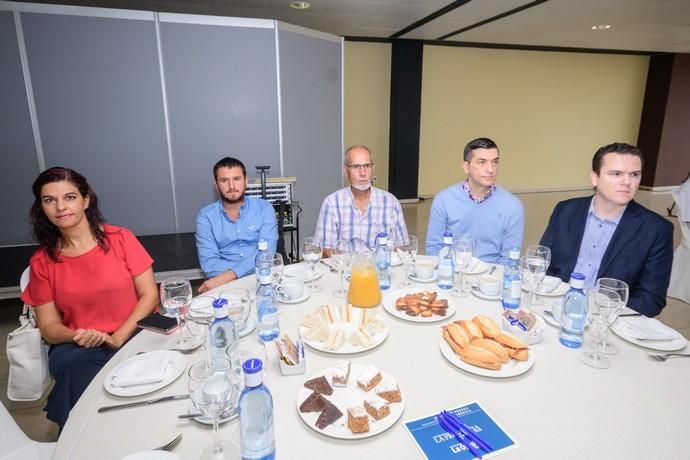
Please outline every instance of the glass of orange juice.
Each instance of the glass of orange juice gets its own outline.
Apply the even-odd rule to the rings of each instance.
[[[369,308],[377,306],[381,301],[381,292],[376,269],[373,259],[373,254],[369,253],[360,253],[356,255],[352,265],[351,274],[351,278],[347,298],[349,303],[356,307]]]

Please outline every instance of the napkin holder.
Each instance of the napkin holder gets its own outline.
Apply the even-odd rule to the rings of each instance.
[[[296,364],[292,365],[287,364],[283,359],[279,359],[280,371],[283,376],[304,374],[306,371],[306,358],[304,350],[304,345],[301,339],[296,342],[299,356],[299,360]]]

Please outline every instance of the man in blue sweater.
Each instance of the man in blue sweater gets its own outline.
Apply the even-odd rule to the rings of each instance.
[[[475,240],[475,256],[486,262],[499,262],[508,255],[508,251],[514,247],[521,248],[524,230],[524,210],[521,201],[509,192],[495,184],[499,167],[499,150],[495,142],[487,138],[479,138],[471,141],[465,146],[463,154],[463,168],[468,177],[464,181],[453,185],[439,192],[433,200],[426,238],[426,255],[437,255],[442,247],[443,232],[449,231],[456,235],[463,233],[472,235]]]

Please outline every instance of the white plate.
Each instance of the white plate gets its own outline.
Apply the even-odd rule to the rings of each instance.
[[[201,318],[213,316],[213,311],[212,302],[216,299],[212,296],[201,295],[203,296],[198,296],[192,299],[190,306],[188,315],[191,317]]]
[[[160,389],[168,385],[177,379],[184,371],[186,367],[184,357],[181,353],[167,350],[158,350],[135,356],[124,361],[109,372],[104,381],[104,387],[107,392],[115,396],[126,397],[140,396]],[[114,386],[112,383],[119,370],[127,363],[133,360],[142,359],[150,359],[152,355],[159,355],[162,360],[165,354],[168,354],[170,361],[166,370],[164,379],[160,382],[152,384],[135,385],[124,387]]]
[[[495,370],[483,368],[466,363],[453,351],[443,337],[441,337],[439,345],[442,354],[450,363],[465,371],[476,375],[493,378],[505,378],[517,376],[525,373],[534,365],[534,359],[533,352],[530,348],[527,361],[519,361],[512,359],[507,363],[502,365],[501,369]]]
[[[444,299],[448,301],[448,307],[444,316],[434,315],[430,317],[414,316],[407,315],[404,311],[401,311],[396,308],[395,304],[398,299],[408,294],[420,293],[425,290],[418,288],[406,288],[388,292],[384,295],[382,301],[384,309],[389,313],[397,318],[412,322],[418,322],[422,323],[435,322],[447,319],[453,316],[456,310],[455,302],[451,296],[446,292],[436,289],[432,291],[438,294],[437,299]]]
[[[305,286],[304,290],[303,295],[297,298],[293,299],[289,299],[279,294],[278,299],[280,303],[289,304],[297,304],[305,301],[310,298],[311,295],[307,286]]]
[[[465,272],[465,274],[470,275],[475,275],[480,274],[485,272],[489,269],[491,265],[482,261],[475,257],[474,256],[468,268]],[[459,274],[460,270],[459,267],[455,266],[455,272]]]
[[[311,268],[309,264],[302,263],[298,264],[293,264],[286,266],[283,270],[283,276],[290,278],[295,277],[301,277],[306,283],[321,278],[325,273],[327,269],[320,264],[321,263],[317,264],[315,268],[314,275],[312,275]]]
[[[537,295],[548,297],[559,297],[565,295],[571,287],[568,283],[563,282],[559,280],[560,282],[556,288],[552,290],[548,290],[543,284],[543,283],[538,286],[536,292]],[[528,291],[523,284],[523,291],[528,293]],[[554,277],[545,277],[548,278],[556,278]]]
[[[560,323],[551,315],[544,313],[542,313],[541,317],[543,318],[546,323],[554,327],[559,328],[560,328]],[[551,311],[553,310],[549,310],[547,311]]]
[[[120,460],[181,460],[181,458],[173,453],[165,451],[156,450],[149,450],[135,453],[127,456]]]
[[[501,300],[501,296],[497,294],[498,295],[487,295],[481,292],[479,288],[474,286],[471,289],[472,294],[479,298],[484,300],[495,301],[499,301]]]
[[[333,395],[324,397],[336,406],[343,414],[340,418],[323,430],[318,429],[315,424],[319,416],[318,412],[301,413],[299,407],[313,391],[303,386],[301,386],[297,399],[297,411],[304,423],[316,432],[333,438],[350,440],[355,439],[365,439],[379,434],[391,428],[401,416],[404,410],[406,401],[405,396],[399,382],[398,383],[403,401],[396,403],[390,403],[390,414],[382,419],[377,421],[367,414],[369,418],[370,431],[365,433],[353,434],[347,426],[347,408],[355,406],[363,406],[364,397],[368,394],[373,394],[373,389],[367,392],[358,387],[356,380],[360,372],[367,366],[359,364],[351,364],[351,369],[347,387],[333,387]],[[330,384],[332,372],[334,368],[330,367],[310,376],[307,380],[321,376],[325,376]],[[384,380],[396,380],[382,370],[381,371]]]
[[[417,283],[431,283],[436,281],[438,277],[436,271],[434,271],[434,273],[432,277],[428,278],[420,278],[416,276],[412,273],[409,275],[409,279]]]
[[[305,337],[310,328],[300,325],[299,332],[305,344],[312,348],[326,353],[337,354],[353,354],[362,353],[375,348],[385,341],[388,336],[389,330],[387,324],[384,331],[379,332],[374,335],[372,345],[368,347],[356,346],[346,342],[352,332],[358,327],[360,316],[366,309],[352,308],[353,322],[337,322],[331,326],[331,330],[339,328],[344,331],[346,340],[342,347],[337,350],[333,350],[326,348],[326,342],[314,340],[307,340]],[[375,315],[382,319],[380,314]]]
[[[677,351],[682,349],[687,345],[687,341],[683,336],[670,340],[640,340],[633,337],[628,334],[625,328],[620,327],[620,321],[624,321],[626,318],[621,318],[612,325],[610,329],[618,336],[624,340],[644,348],[660,351]]]

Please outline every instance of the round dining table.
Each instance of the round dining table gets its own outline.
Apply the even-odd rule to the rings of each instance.
[[[398,319],[380,306],[375,309],[388,325],[388,336],[379,346],[359,354],[337,355],[306,347],[305,374],[282,376],[275,347],[269,342],[265,382],[273,395],[276,458],[346,460],[375,459],[424,459],[403,423],[477,401],[515,441],[518,447],[500,454],[501,459],[605,459],[690,458],[690,359],[671,359],[661,363],[648,358],[647,350],[611,334],[611,339],[621,352],[610,356],[610,369],[595,369],[580,362],[580,355],[587,346],[573,350],[559,344],[557,328],[546,324],[542,341],[531,346],[534,365],[522,375],[505,378],[479,376],[451,364],[440,352],[442,324],[483,314],[501,322],[502,308],[500,301],[469,296],[451,299],[456,311],[452,317],[429,324]],[[114,397],[104,389],[104,379],[114,367],[139,353],[165,349],[174,337],[144,330],[127,343],[96,376],[71,412],[57,443],[54,459],[120,459],[130,454],[163,445],[181,433],[182,440],[172,453],[185,460],[195,460],[212,440],[212,427],[177,416],[194,410],[189,399],[98,413],[98,407],[188,392],[186,371],[171,384],[152,393],[135,397]],[[306,379],[346,358],[354,365],[374,365],[397,380],[406,405],[399,420],[382,433],[363,439],[334,439],[305,424],[298,412],[298,396]],[[288,334],[293,340],[299,337],[299,327],[305,315],[324,305],[340,305],[345,301],[331,295],[340,285],[339,275],[321,264],[317,265],[325,274],[316,282],[322,289],[300,304],[279,304],[280,334]],[[256,280],[251,275],[210,291],[211,296],[230,286],[255,290]],[[384,295],[403,288],[404,268],[394,267],[391,287]],[[238,419],[220,426],[220,436],[231,440],[236,437]],[[183,356],[186,367],[205,358],[201,349]],[[534,312],[549,308],[553,297],[539,297]],[[439,291],[434,283],[412,283],[412,289]],[[502,270],[499,266],[494,275],[500,277]],[[528,297],[523,293],[523,307]]]

